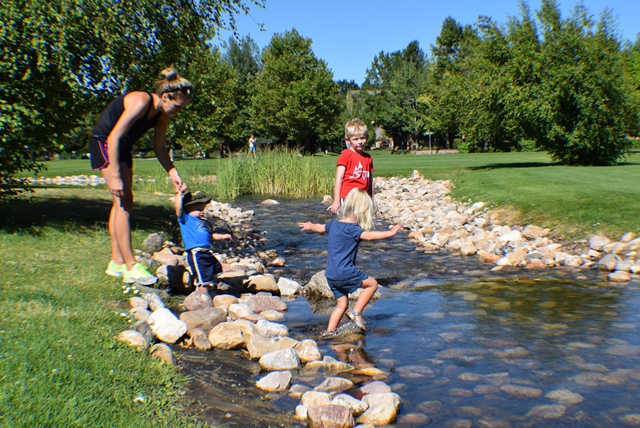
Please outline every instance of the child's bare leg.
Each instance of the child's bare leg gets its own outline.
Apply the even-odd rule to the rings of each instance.
[[[361,313],[369,302],[374,294],[378,288],[378,283],[373,277],[369,277],[363,281],[362,287],[362,291],[354,307],[355,312]],[[362,316],[356,316],[356,321],[362,321]]]
[[[329,323],[327,329],[328,333],[334,331],[337,327],[348,306],[348,300],[347,296],[343,296],[339,298],[338,297],[336,307],[332,313],[330,317]]]

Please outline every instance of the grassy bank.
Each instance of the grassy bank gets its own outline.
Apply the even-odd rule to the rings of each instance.
[[[568,167],[553,164],[546,153],[505,153],[414,155],[392,155],[387,151],[372,152],[374,158],[375,176],[409,176],[415,168],[431,179],[450,179],[456,184],[452,195],[462,201],[484,201],[491,207],[504,209],[518,224],[533,223],[552,228],[557,234],[572,239],[578,239],[594,233],[605,233],[615,238],[628,231],[640,232],[640,192],[637,187],[640,182],[640,154],[633,154],[624,162],[614,167]],[[251,168],[259,163],[250,158],[218,159],[180,161],[176,165],[183,176],[196,178],[225,171],[227,175],[222,180],[226,188],[237,189],[233,192],[220,192],[224,199],[243,193],[276,193],[248,187],[246,181],[250,179],[270,185],[269,179],[258,180],[260,174],[252,172]],[[294,164],[312,161],[324,172],[325,193],[332,194],[332,182],[337,158],[333,156],[294,158]],[[47,176],[68,175],[79,169],[88,174],[88,161],[56,161],[48,163]],[[152,160],[136,160],[135,169],[137,174],[158,176],[168,191],[169,185],[161,168]],[[301,187],[300,183],[308,184],[304,177],[318,178],[318,173],[303,172],[289,182],[295,187]],[[277,176],[284,179],[294,176],[282,172],[286,168],[276,168]],[[217,191],[205,185],[204,190]],[[153,191],[149,187],[140,190]]]
[[[104,275],[103,271],[110,257],[108,233],[105,226],[110,204],[105,191],[86,189],[37,191],[33,203],[0,204],[0,215],[3,219],[0,235],[0,258],[3,272],[0,284],[0,315],[2,322],[0,333],[0,369],[2,397],[0,407],[0,424],[4,426],[98,426],[102,427],[187,426],[191,421],[180,413],[181,390],[187,381],[171,367],[117,341],[116,335],[131,325],[119,313],[129,311],[119,280]],[[162,230],[168,226],[169,214],[165,198],[153,198],[142,195],[136,217],[142,219],[133,235],[134,243],[138,245],[148,232]]]

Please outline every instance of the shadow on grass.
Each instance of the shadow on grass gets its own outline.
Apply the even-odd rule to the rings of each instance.
[[[541,162],[513,162],[509,163],[496,163],[478,166],[470,166],[466,169],[473,170],[488,170],[492,169],[513,168],[531,168],[542,167],[555,166],[560,165],[559,163]]]
[[[558,162],[512,162],[510,163],[496,163],[478,166],[470,166],[466,168],[469,170],[489,170],[493,169],[514,168],[534,168],[541,167],[560,166],[564,166]],[[640,163],[636,162],[632,162],[624,161],[611,166],[635,166],[640,165]],[[601,167],[605,168],[608,166],[603,166]]]
[[[111,202],[107,199],[90,199],[79,197],[69,197],[67,198],[35,198],[31,201],[23,200],[18,200],[0,204],[0,217],[2,221],[0,225],[0,230],[7,233],[21,233],[38,234],[41,228],[50,227],[63,231],[68,230],[99,227],[107,229],[109,213],[111,208]],[[146,204],[134,204],[131,220],[132,230],[138,229],[149,230],[167,230],[171,228],[171,215],[173,211],[166,205]]]

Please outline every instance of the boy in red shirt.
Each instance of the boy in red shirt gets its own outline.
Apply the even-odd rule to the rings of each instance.
[[[359,119],[354,119],[345,124],[345,140],[348,148],[342,152],[338,159],[336,176],[334,187],[334,202],[328,209],[335,214],[341,206],[342,202],[353,188],[359,188],[368,193],[373,201],[374,196],[373,187],[373,178],[372,174],[374,170],[371,156],[363,151],[368,135],[367,125]]]

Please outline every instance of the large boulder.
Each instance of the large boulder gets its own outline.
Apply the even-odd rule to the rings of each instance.
[[[303,294],[306,296],[320,297],[328,299],[334,299],[334,296],[327,282],[325,275],[325,271],[323,270],[314,275],[313,276],[303,290]]]
[[[208,308],[199,310],[184,312],[180,315],[180,319],[185,322],[189,331],[198,328],[204,330],[207,334],[217,325],[226,321],[226,312],[220,308]]]
[[[156,337],[161,341],[172,344],[178,341],[187,331],[187,327],[186,323],[180,320],[167,308],[160,308],[152,313],[148,320],[148,323]]]

